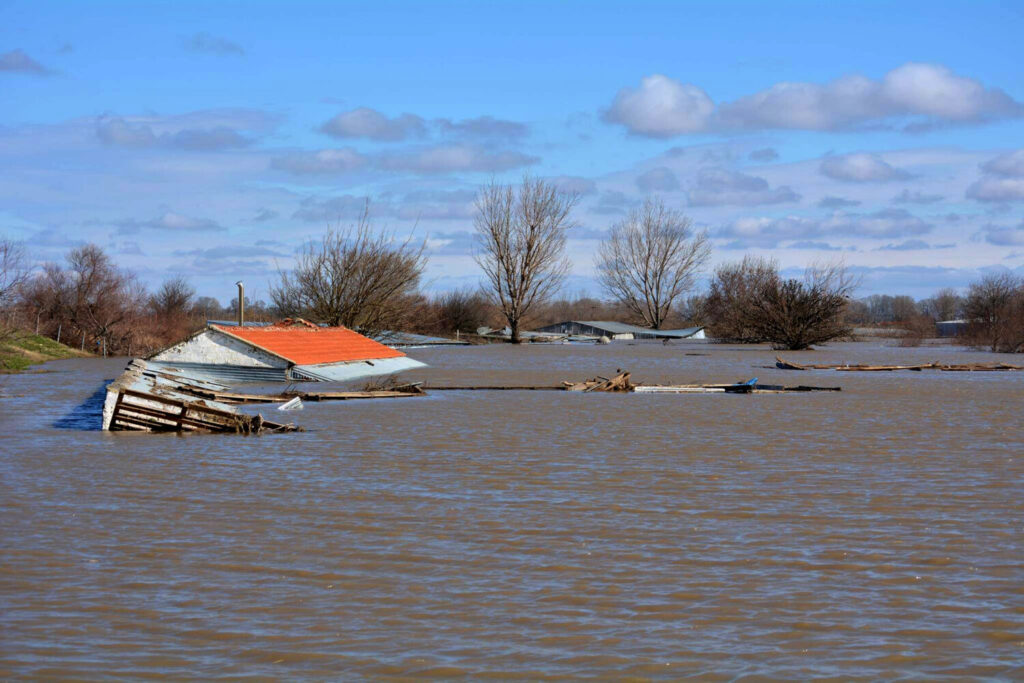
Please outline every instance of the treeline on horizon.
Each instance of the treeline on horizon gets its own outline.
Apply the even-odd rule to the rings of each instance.
[[[421,277],[428,260],[423,247],[371,228],[368,209],[352,229],[327,231],[322,240],[305,245],[292,270],[279,272],[269,285],[269,301],[245,299],[245,320],[272,321],[292,316],[372,332],[395,330],[442,336],[473,335],[480,327],[511,328],[514,342],[523,330],[568,320],[612,320],[659,328],[706,327],[711,338],[744,343],[770,343],[777,348],[802,349],[834,339],[850,338],[856,327],[887,327],[897,332],[906,346],[936,335],[936,322],[964,319],[963,343],[993,351],[1024,351],[1024,279],[1009,273],[990,275],[970,285],[964,295],[948,287],[921,301],[905,295],[875,295],[855,300],[856,282],[840,264],[809,267],[803,280],[783,278],[774,260],[751,256],[714,268],[707,291],[694,293],[696,278],[711,254],[707,235],[693,232],[688,218],[653,199],[614,226],[598,253],[598,273],[605,297],[566,296],[561,288],[570,267],[563,250],[575,197],[561,195],[544,182],[526,178],[520,187],[494,185],[482,191],[475,223],[482,247],[476,257],[485,275],[481,287],[430,295],[421,291]],[[62,262],[31,268],[23,246],[4,238],[0,242],[0,342],[19,331],[35,332],[76,348],[113,355],[147,355],[201,330],[208,320],[237,318],[237,297],[224,305],[214,297],[200,295],[184,276],[169,277],[154,292],[95,243],[71,249]]]

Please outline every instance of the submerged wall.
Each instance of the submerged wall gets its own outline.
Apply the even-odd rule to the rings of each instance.
[[[255,348],[244,342],[212,329],[208,329],[189,339],[152,356],[150,360],[169,362],[197,363],[254,367],[286,368],[291,364],[278,357]]]

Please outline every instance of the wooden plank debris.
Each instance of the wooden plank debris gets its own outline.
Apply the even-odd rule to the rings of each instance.
[[[723,384],[651,385],[634,384],[630,381],[631,373],[618,370],[614,377],[608,378],[600,376],[577,382],[565,381],[559,386],[542,385],[534,386],[511,385],[507,386],[433,386],[426,388],[430,391],[446,390],[459,391],[564,391],[623,393],[725,393],[748,394],[830,391],[841,391],[841,387],[791,386],[760,384],[756,378],[743,382]]]
[[[810,370],[831,370],[849,372],[857,371],[866,372],[882,372],[904,370],[914,371],[931,370],[964,372],[985,371],[1007,371],[1024,370],[1024,366],[1018,366],[1000,362],[992,363],[944,364],[936,362],[914,365],[821,364],[811,364],[803,365],[777,357],[775,369],[803,371]]]
[[[188,401],[169,398],[156,393],[126,389],[119,389],[108,429],[113,432],[122,430],[156,432],[211,432],[245,434],[258,434],[265,431],[276,432],[298,430],[292,425],[279,424],[264,419],[259,415],[252,416],[211,407],[202,400]]]
[[[103,428],[112,431],[177,432],[203,432],[248,434],[299,431],[293,424],[282,424],[266,420],[260,415],[248,415],[239,412],[231,406],[212,397],[198,395],[226,389],[223,385],[166,372],[153,372],[145,361],[133,360],[121,376],[108,386],[104,409]]]

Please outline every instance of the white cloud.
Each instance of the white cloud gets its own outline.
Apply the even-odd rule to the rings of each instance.
[[[932,245],[920,239],[906,240],[900,243],[890,243],[877,248],[876,251],[917,251],[935,249],[942,249],[953,248],[955,244],[942,244]]]
[[[1022,116],[1022,105],[997,88],[987,88],[977,80],[959,76],[943,65],[911,62],[890,71],[883,79],[879,88],[880,112],[887,108],[899,115],[923,115],[946,121],[977,121],[1005,116]]]
[[[390,208],[386,203],[370,203],[369,197],[365,196],[343,195],[326,199],[321,199],[317,197],[310,197],[303,200],[299,208],[291,217],[308,222],[324,222],[328,223],[344,219],[351,219],[360,217],[368,207],[372,216],[388,215]]]
[[[676,175],[669,169],[665,167],[657,167],[646,172],[637,177],[635,182],[639,190],[643,192],[662,192],[675,191],[680,189],[680,184]]]
[[[763,178],[720,168],[705,168],[698,172],[696,182],[689,192],[689,205],[694,206],[746,205],[772,204],[799,201],[801,197],[788,186],[770,187],[768,182]]]
[[[596,192],[596,183],[592,180],[577,176],[558,176],[549,178],[548,181],[554,184],[560,191],[570,193],[576,193],[580,195],[587,195]]]
[[[422,174],[446,173],[462,171],[467,172],[498,172],[534,164],[541,160],[537,157],[511,151],[491,151],[474,145],[456,144],[454,145],[440,145],[385,154],[376,158],[376,165],[382,169],[396,171],[409,171]]]
[[[931,231],[933,226],[902,209],[885,209],[871,213],[840,213],[824,218],[797,216],[773,217],[746,217],[740,218],[713,232],[713,236],[720,239],[732,239],[729,248],[774,247],[783,241],[817,239],[831,236],[850,239],[867,238],[898,238],[923,234]]]
[[[983,227],[981,232],[978,236],[982,238],[987,242],[994,245],[1003,246],[1024,246],[1024,219],[1019,225],[1010,227],[994,225],[990,224]]]
[[[753,150],[748,156],[749,159],[753,161],[764,162],[769,162],[777,160],[779,156],[778,152],[772,148],[763,148],[761,149]]]
[[[820,173],[837,180],[855,182],[882,182],[907,179],[910,174],[887,163],[877,155],[864,153],[857,153],[841,156],[826,157],[820,164]]]
[[[97,138],[107,146],[140,148],[157,146],[194,151],[212,151],[247,147],[254,142],[253,138],[242,134],[240,130],[266,130],[273,124],[273,118],[261,112],[245,110],[210,110],[175,116],[124,117],[112,115],[102,116],[96,119],[95,130]]]
[[[529,127],[525,124],[507,120],[496,119],[490,116],[481,116],[476,118],[455,121],[443,118],[437,119],[436,123],[443,134],[464,138],[490,139],[488,138],[513,139],[525,137],[529,132]]]
[[[321,150],[312,152],[296,152],[272,159],[271,164],[272,168],[302,175],[329,174],[349,173],[362,168],[367,165],[369,159],[352,148],[347,148]]]
[[[901,193],[893,197],[892,201],[896,203],[930,204],[939,202],[944,199],[943,195],[937,194],[930,194],[917,190],[912,191],[908,189],[904,189]]]
[[[39,76],[47,76],[53,73],[50,69],[44,66],[32,58],[21,49],[16,49],[2,54],[0,54],[0,72],[20,73]]]
[[[96,123],[96,133],[101,142],[111,146],[134,147],[145,147],[155,145],[158,139],[150,127],[145,124],[132,124],[119,117],[101,117]]]
[[[966,191],[966,197],[987,202],[1003,202],[1024,200],[1024,178],[1006,178],[987,176],[969,186]]]
[[[713,131],[781,129],[820,130],[846,130],[869,126],[903,126],[904,130],[921,130],[940,125],[975,123],[1024,116],[1024,106],[1000,89],[987,87],[977,80],[958,75],[941,64],[908,63],[889,71],[879,81],[859,75],[844,76],[828,83],[783,82],[731,102],[721,103],[718,107],[700,87],[657,74],[644,78],[639,89],[625,88],[618,93],[604,116],[605,121],[623,125],[633,134],[658,137]]]
[[[602,117],[606,122],[622,124],[633,134],[665,138],[687,133],[704,132],[714,111],[714,103],[705,91],[696,86],[682,83],[663,75],[656,74],[643,78],[639,89],[623,88],[615,97],[610,107]]]
[[[375,110],[365,107],[361,107],[337,115],[323,124],[319,130],[330,136],[341,138],[365,138],[378,141],[398,141],[413,137],[421,137],[427,132],[423,119],[418,116],[406,113],[394,118],[390,118]]]
[[[1003,154],[981,164],[982,178],[975,182],[966,189],[966,197],[987,202],[1004,202],[1024,200],[1024,148]]]
[[[1000,176],[1014,178],[1024,178],[1024,149],[1020,149],[1015,151],[1006,153],[992,159],[981,165],[981,168],[984,172]]]
[[[236,43],[224,38],[213,36],[205,32],[201,32],[193,35],[183,41],[184,47],[188,50],[195,52],[223,55],[230,55],[241,56],[245,54],[245,50],[241,46]]]
[[[817,202],[817,206],[821,208],[832,209],[842,209],[860,205],[862,202],[859,200],[855,200],[834,196],[825,196]]]
[[[154,219],[142,221],[131,219],[117,222],[118,234],[135,234],[145,229],[174,232],[222,232],[227,230],[214,220],[192,217],[171,211],[167,211]]]

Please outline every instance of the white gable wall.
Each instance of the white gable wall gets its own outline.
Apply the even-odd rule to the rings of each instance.
[[[282,359],[260,350],[244,342],[212,329],[207,330],[154,356],[150,360],[170,362],[199,363],[253,367],[288,368],[290,363]]]

